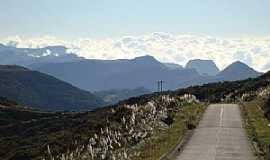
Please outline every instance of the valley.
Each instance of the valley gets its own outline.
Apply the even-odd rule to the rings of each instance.
[[[184,67],[174,64],[162,63],[150,56],[138,57],[134,59],[106,60],[92,60],[81,58],[72,59],[68,57],[63,61],[52,61],[48,59],[41,60],[49,55],[53,57],[60,51],[64,57],[66,49],[62,47],[48,47],[40,50],[28,50],[29,54],[38,53],[41,58],[30,60],[29,64],[21,63],[24,67],[16,65],[0,65],[0,97],[0,134],[0,154],[4,160],[36,160],[40,159],[55,160],[112,159],[134,160],[171,159],[175,158],[182,159],[196,159],[195,155],[200,149],[193,149],[189,150],[196,139],[202,139],[204,146],[208,143],[203,141],[204,137],[199,136],[204,133],[201,126],[204,121],[200,121],[209,111],[213,103],[235,103],[244,106],[248,106],[254,101],[259,101],[258,93],[267,100],[270,74],[258,72],[241,62],[234,62],[223,70],[219,70],[212,60],[192,60]],[[259,117],[264,120],[253,123],[250,119],[255,115],[260,116],[250,107],[240,107],[247,122],[248,139],[255,144],[255,156],[267,159],[268,155],[268,131],[260,131],[257,127],[269,122],[269,106],[260,104],[260,108],[265,113]],[[157,91],[157,79],[165,82],[163,92]],[[240,157],[252,158],[252,151],[247,150]],[[209,140],[209,145],[226,146],[223,144],[215,143]],[[231,136],[238,136],[243,137],[243,127],[239,133]],[[215,156],[204,151],[206,157]],[[42,58],[44,51],[51,53]],[[238,120],[240,115],[232,109]],[[222,120],[214,119],[211,123],[216,123]],[[215,128],[225,130],[223,125]],[[248,142],[244,140],[242,145],[247,146]],[[20,52],[20,48],[16,49],[12,48],[13,51]],[[192,152],[191,156],[185,152]],[[209,131],[208,135],[213,135]]]

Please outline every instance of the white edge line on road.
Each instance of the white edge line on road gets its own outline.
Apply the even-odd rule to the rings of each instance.
[[[224,108],[223,109],[224,106],[221,107],[220,116],[219,127],[222,127],[223,116]]]

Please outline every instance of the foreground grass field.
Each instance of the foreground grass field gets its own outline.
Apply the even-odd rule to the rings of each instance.
[[[202,115],[206,108],[206,105],[200,104],[191,104],[193,105],[188,105],[184,106],[180,112],[176,113],[175,117],[175,121],[167,130],[163,130],[156,132],[156,133],[153,137],[149,139],[138,149],[141,154],[137,157],[133,158],[136,160],[156,160],[161,158],[161,157],[169,152],[176,147],[177,144],[181,141],[188,129],[189,127],[190,129],[198,125],[197,124],[202,116]]]
[[[264,113],[260,107],[261,105],[262,107],[263,103],[261,100],[255,100],[253,101],[244,103],[243,109],[244,119],[245,117],[245,122],[249,138],[251,141],[256,155],[259,159],[270,160],[270,122],[264,115]]]

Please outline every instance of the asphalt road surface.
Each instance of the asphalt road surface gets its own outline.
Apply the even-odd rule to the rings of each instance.
[[[217,104],[213,105],[210,105],[206,111],[197,129],[195,129],[194,133],[182,152],[176,159],[179,160],[254,160],[255,158],[253,155],[248,142],[244,128],[242,126],[241,116],[239,106],[234,104]]]

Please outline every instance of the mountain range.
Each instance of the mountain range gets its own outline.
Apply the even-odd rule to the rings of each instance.
[[[149,56],[143,56],[132,59],[110,60],[96,60],[86,59],[81,61],[71,62],[34,64],[30,66],[30,68],[56,77],[62,80],[70,83],[82,89],[90,91],[98,91],[114,89],[132,89],[140,87],[143,87],[151,91],[156,91],[157,87],[156,81],[160,80],[164,80],[164,89],[168,90],[172,90],[193,85],[197,85],[211,82],[240,80],[248,78],[253,78],[262,75],[242,62],[234,62],[223,70],[219,71],[214,62],[209,60],[198,60],[189,62],[185,68],[181,68],[179,65],[165,64],[158,61],[153,57]]]
[[[184,81],[188,81],[193,79],[199,76],[199,75],[195,69],[175,69],[169,68],[164,64],[158,61],[154,57],[148,56],[145,56],[132,59],[108,60],[94,60],[86,59],[81,61],[75,62],[53,63],[46,63],[34,65],[31,65],[30,68],[47,74],[52,75],[60,79],[70,83],[80,88],[90,91],[96,91],[114,89],[132,89],[140,87],[143,87],[151,91],[155,91],[157,87],[156,80],[164,80],[166,84],[166,89],[173,89],[177,88],[180,82]]]
[[[49,75],[68,83],[77,88],[90,92],[94,92],[97,96],[110,103],[114,103],[118,100],[125,99],[135,95],[140,95],[139,91],[143,94],[147,91],[152,92],[157,90],[157,80],[164,80],[164,90],[173,90],[178,88],[182,88],[195,85],[199,85],[212,82],[225,81],[231,81],[257,77],[261,74],[240,61],[233,63],[221,71],[212,60],[203,60],[199,59],[191,60],[184,67],[180,65],[172,63],[164,63],[160,62],[151,56],[144,56],[131,59],[106,60],[90,59],[86,59],[78,56],[74,53],[70,53],[66,47],[62,46],[50,46],[42,48],[18,48],[11,46],[7,46],[0,44],[0,64],[5,65],[20,65],[39,72]],[[144,88],[143,90],[138,90],[138,88]],[[121,92],[127,93],[129,94],[121,94]]]

